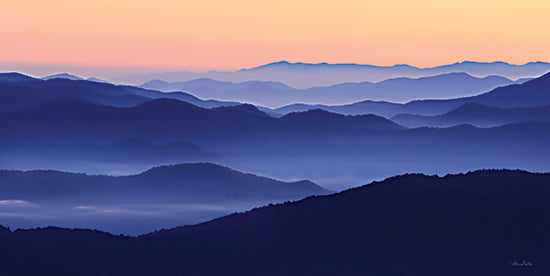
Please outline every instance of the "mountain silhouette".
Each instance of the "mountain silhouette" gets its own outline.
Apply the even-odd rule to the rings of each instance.
[[[58,79],[78,80],[84,80],[94,82],[104,83],[111,84],[110,82],[97,78],[93,77],[87,78],[86,79],[78,76],[67,73],[58,73],[60,74],[56,74],[40,78],[43,80]]]
[[[99,104],[120,107],[131,107],[150,100],[160,98],[171,98],[189,102],[193,104],[210,108],[224,106],[229,106],[237,104],[217,101],[213,100],[203,101],[191,95],[182,92],[172,93],[165,93],[128,86],[118,86],[103,82],[74,79],[69,79],[66,74],[46,80],[37,79],[18,73],[0,73],[0,100],[6,102],[1,107],[0,112],[5,111],[11,111],[31,108],[43,103],[53,100],[59,97],[72,97]],[[8,105],[7,102],[14,102]]]
[[[281,82],[294,88],[303,89],[314,87],[330,86],[342,83],[355,82],[380,82],[388,79],[401,77],[418,78],[453,73],[463,72],[478,77],[485,77],[494,75],[512,79],[530,78],[544,74],[550,70],[550,64],[543,62],[532,62],[521,65],[515,65],[502,62],[492,62],[488,63],[467,61],[429,68],[420,68],[404,64],[392,66],[381,66],[354,64],[333,64],[321,63],[317,64],[301,63],[293,63],[282,61],[251,68],[230,72],[211,71],[204,73],[196,73],[183,71],[177,72],[155,73],[143,75],[132,75],[116,78],[111,81],[122,83],[137,85],[145,83],[156,79],[167,82],[182,82],[196,79],[207,78],[222,81],[231,82],[264,81]]]
[[[408,127],[420,127],[424,126],[435,127],[446,127],[463,124],[469,124],[481,127],[491,127],[514,123],[533,121],[550,122],[550,106],[505,109],[497,107],[491,107],[475,103],[467,103],[447,113],[436,116],[425,116],[406,114],[395,115],[391,120]]]
[[[545,236],[550,231],[548,202],[550,175],[506,170],[484,170],[469,173],[442,177],[411,174],[394,177],[333,195],[312,197],[296,202],[267,206],[213,220],[207,223],[159,231],[138,237],[116,236],[97,231],[49,227],[29,230],[0,229],[2,248],[3,272],[22,274],[92,275],[107,274],[128,275],[175,274],[304,275],[353,275],[357,274],[388,275],[543,275],[548,273],[549,245]],[[513,265],[524,262],[532,264],[528,266]]]
[[[141,85],[142,88],[151,89],[169,92],[174,91],[184,91],[192,94],[200,98],[214,99],[230,101],[248,102],[264,106],[280,106],[297,102],[304,103],[338,104],[361,101],[366,99],[396,102],[406,102],[417,99],[442,99],[476,95],[500,86],[517,83],[503,77],[493,76],[482,78],[476,78],[464,73],[450,73],[416,79],[408,78],[395,78],[376,83],[369,82],[351,83],[343,83],[326,87],[316,87],[305,89],[294,89],[279,82],[261,81],[250,81],[239,83],[224,82],[211,79],[199,79],[183,82],[172,83],[156,80]]]
[[[38,79],[22,74],[14,72],[10,72],[12,73],[0,73],[0,82],[4,83],[7,82],[17,82],[34,81],[38,81]]]
[[[406,172],[441,173],[466,171],[482,167],[491,168],[519,168],[537,171],[544,170],[545,158],[550,149],[545,146],[550,136],[550,122],[524,122],[485,129],[462,125],[448,128],[425,128],[407,129],[391,121],[375,115],[347,116],[320,110],[289,114],[278,118],[271,117],[251,105],[244,105],[207,109],[174,99],[157,99],[129,108],[103,106],[72,98],[61,98],[31,109],[3,113],[0,117],[0,125],[4,134],[0,138],[0,165],[6,168],[27,170],[39,168],[107,174],[114,170],[142,171],[144,165],[151,166],[177,162],[212,162],[281,179],[310,179],[332,190],[340,190],[368,181]],[[150,143],[153,147],[141,146],[139,153],[111,146],[128,139],[137,139]],[[163,146],[176,142],[190,143],[200,150],[192,149],[168,150]],[[90,162],[86,167],[70,161]],[[103,168],[95,170],[98,161]],[[108,164],[109,160],[118,164]]]
[[[344,131],[353,133],[355,131],[348,129],[355,128],[358,134],[362,131],[369,130],[377,131],[384,130],[400,130],[405,128],[382,117],[370,114],[368,115],[357,115],[359,116],[344,115],[333,113],[319,109],[314,109],[303,112],[296,112],[285,115],[279,119],[281,121],[288,125],[293,127],[294,131],[298,131],[306,129],[316,129],[323,132],[329,130],[332,132],[337,132]]]
[[[309,179],[332,190],[341,190],[364,182],[410,171],[433,173],[461,172],[481,168],[518,168],[535,171],[544,170],[549,149],[545,146],[550,136],[548,122],[510,121],[496,128],[483,129],[461,125],[455,127],[406,129],[389,120],[373,115],[349,116],[318,110],[290,114],[276,118],[251,105],[235,105],[209,109],[172,99],[155,99],[130,107],[107,106],[88,102],[80,97],[65,96],[60,92],[60,96],[35,106],[2,113],[0,127],[3,134],[0,138],[0,167],[27,170],[38,168],[106,174],[116,171],[137,172],[151,166],[185,162],[215,162],[244,171],[248,171],[281,179]],[[376,102],[365,102],[358,105],[385,107],[394,114],[418,114],[428,116],[443,114],[485,95],[470,98],[417,101],[405,105]],[[544,106],[544,89],[548,81],[544,76],[522,84],[490,91],[491,97],[518,93],[525,96],[525,102],[512,98],[519,105],[537,103]],[[84,83],[86,87],[106,87],[110,97],[126,93],[126,88],[105,84],[57,79],[39,82],[62,88],[47,91],[63,91],[68,83],[77,84]],[[114,145],[129,138],[149,142],[153,147],[142,146],[137,153]],[[195,150],[191,147],[169,150],[164,147],[172,143],[190,143],[200,150]],[[30,86],[20,95],[45,93]],[[68,93],[86,94],[90,90],[67,88]],[[139,89],[140,93],[163,93]],[[12,102],[27,102],[16,97]],[[456,124],[476,123],[470,120]]]
[[[426,116],[432,116],[444,114],[466,103],[476,103],[493,107],[509,108],[524,107],[532,107],[550,105],[550,97],[547,95],[550,88],[550,72],[537,78],[529,80],[521,84],[515,84],[496,88],[488,92],[476,96],[442,100],[416,100],[403,104],[384,102],[378,102],[369,100],[347,105],[334,106],[320,105],[311,105],[295,104],[279,108],[273,110],[274,113],[284,114],[289,112],[304,111],[314,109],[322,109],[327,111],[349,115],[370,114],[376,114],[387,118],[402,114],[410,114]]]
[[[549,95],[550,87],[550,73],[547,73],[539,77],[528,81],[520,85],[513,85],[497,88],[489,92],[473,97],[453,100],[457,102],[473,102],[492,106],[508,108],[517,107],[532,107],[550,104],[550,99]]]
[[[151,203],[180,203],[198,202],[198,203],[239,201],[294,200],[313,195],[322,195],[330,192],[309,181],[285,182],[275,180],[250,174],[246,174],[224,167],[209,163],[193,163],[156,167],[136,175],[112,177],[114,176],[90,175],[47,170],[25,171],[18,171],[0,170],[3,198],[14,198],[35,203],[47,203],[54,202],[58,204],[65,203],[81,204],[130,203],[140,204]]]
[[[79,80],[86,80],[83,78],[78,76],[72,75],[68,73],[60,73],[58,74],[51,75],[44,77],[40,78],[43,80],[58,79]]]
[[[199,107],[189,103],[171,99],[158,99],[146,102],[130,108],[121,108],[99,105],[70,97],[57,99],[32,109],[7,113],[1,123],[15,135],[32,132],[47,134],[58,135],[66,134],[72,137],[91,138],[103,139],[107,137],[115,137],[119,140],[126,139],[130,137],[143,139],[154,142],[160,139],[169,140],[177,140],[181,138],[206,137],[217,139],[216,135],[235,136],[240,136],[252,133],[263,133],[267,134],[285,132],[296,130],[296,126],[301,126],[300,133],[306,132],[313,128],[318,129],[319,125],[309,125],[313,117],[321,125],[332,120],[338,120],[338,126],[340,130],[350,132],[380,130],[378,131],[402,129],[391,121],[377,116],[344,116],[323,111],[290,114],[281,118],[273,118],[251,105],[244,105],[207,109]],[[333,131],[327,126],[323,132],[329,133]]]

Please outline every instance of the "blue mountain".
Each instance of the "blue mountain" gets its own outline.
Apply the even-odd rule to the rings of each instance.
[[[309,181],[283,182],[250,174],[246,174],[218,165],[207,163],[196,163],[156,167],[139,174],[119,177],[96,175],[90,175],[47,170],[21,171],[0,170],[0,182],[2,186],[3,198],[14,198],[35,203],[52,203],[62,204],[72,203],[78,205],[115,203],[119,204],[126,203],[143,204],[194,203],[264,201],[268,200],[275,201],[294,200],[313,195],[322,195],[330,192]]]
[[[78,80],[85,80],[94,82],[105,83],[109,83],[110,85],[110,82],[98,78],[92,77],[85,79],[81,77],[67,73],[58,73],[60,74],[56,74],[40,78],[43,80],[58,79]]]
[[[244,105],[206,109],[182,101],[170,99],[157,99],[127,109],[100,105],[68,97],[57,99],[30,109],[0,113],[0,127],[5,134],[0,139],[0,148],[4,154],[0,158],[0,165],[11,168],[28,169],[36,166],[64,170],[82,170],[82,167],[75,168],[71,163],[63,160],[77,160],[90,163],[90,168],[96,167],[98,162],[107,163],[112,162],[129,165],[145,164],[150,165],[178,162],[200,162],[208,161],[225,162],[229,165],[242,165],[251,161],[249,157],[276,156],[293,152],[286,146],[296,147],[296,152],[309,152],[314,144],[307,141],[321,137],[323,142],[327,137],[347,135],[366,135],[370,133],[384,133],[402,130],[402,126],[376,115],[348,116],[317,110],[304,113],[294,113],[275,119],[251,105]],[[23,167],[13,165],[23,158]],[[116,165],[111,163],[112,170],[116,170]],[[54,158],[57,162],[45,162]],[[302,142],[311,146],[302,147]]]
[[[350,116],[320,110],[301,112],[275,118],[251,105],[237,105],[207,109],[178,100],[164,99],[150,100],[132,107],[117,107],[94,104],[78,98],[63,96],[62,89],[53,89],[54,85],[63,88],[69,83],[76,84],[84,83],[86,87],[106,87],[109,95],[125,95],[125,87],[81,81],[52,80],[43,82],[53,87],[43,93],[29,85],[23,88],[17,83],[19,91],[27,91],[18,95],[48,94],[57,91],[61,96],[18,111],[4,112],[0,118],[0,128],[4,134],[0,138],[0,165],[6,168],[19,169],[45,168],[106,174],[114,170],[140,171],[143,167],[178,162],[219,162],[230,167],[284,179],[310,179],[335,191],[357,185],[366,180],[372,180],[410,171],[429,173],[441,173],[467,171],[478,168],[519,168],[537,171],[543,170],[548,149],[545,145],[550,137],[548,122],[527,122],[523,119],[498,122],[507,124],[496,128],[482,129],[461,124],[467,123],[476,124],[474,120],[456,121],[457,127],[407,129],[381,117],[372,115]],[[383,115],[414,114],[429,116],[444,114],[465,104],[480,101],[486,106],[509,109],[508,104],[512,106],[549,105],[545,100],[545,89],[549,82],[547,75],[521,84],[497,89],[480,96],[447,100],[415,101],[405,105],[379,102],[366,102],[350,107],[359,108],[363,105],[379,108]],[[151,147],[142,145],[139,153],[130,154],[131,150],[112,145],[128,139],[136,139],[151,143]],[[196,151],[191,147],[171,151],[163,147],[172,143],[188,143],[201,150]],[[67,88],[67,94],[85,94],[90,90]],[[137,89],[139,95],[148,96],[159,92]],[[375,110],[360,109],[361,114],[373,114]],[[491,101],[503,106],[486,105],[483,101]],[[79,165],[83,158],[91,162]]]
[[[125,107],[134,106],[152,99],[163,98],[171,98],[190,102],[194,104],[206,107],[211,107],[228,106],[238,104],[212,100],[206,101],[201,100],[191,95],[182,92],[172,93],[165,93],[128,86],[118,86],[107,83],[76,79],[69,79],[64,75],[46,80],[37,79],[18,73],[0,73],[0,111],[11,111],[35,107],[39,104],[48,102],[56,98],[68,96],[99,104],[120,107]]]
[[[79,80],[85,80],[84,78],[74,75],[72,75],[68,73],[58,73],[60,74],[56,74],[40,78],[43,80],[58,79]]]
[[[240,70],[232,72],[224,72],[214,71],[203,73],[195,73],[183,71],[141,75],[134,75],[117,78],[111,81],[137,85],[157,79],[168,82],[180,82],[203,78],[208,78],[220,81],[236,82],[257,81],[264,81],[281,82],[292,87],[301,89],[330,86],[342,83],[355,82],[380,82],[388,79],[404,77],[417,78],[462,72],[478,77],[484,77],[496,75],[510,79],[532,78],[550,71],[550,63],[542,62],[532,62],[521,65],[515,65],[502,62],[472,62],[468,61],[429,68],[420,68],[404,64],[400,64],[393,66],[379,66],[356,64],[333,64],[321,63],[317,64],[303,63],[293,63],[282,61],[268,64],[253,68]]]
[[[464,124],[469,124],[481,127],[491,127],[508,124],[532,121],[550,122],[550,106],[546,106],[522,108],[513,108],[507,109],[496,107],[491,107],[475,103],[467,103],[445,114],[434,116],[426,116],[406,114],[395,115],[391,120],[407,127],[420,127],[424,126],[435,127],[446,127]]]
[[[295,104],[279,108],[273,110],[274,113],[284,114],[289,112],[302,111],[313,109],[322,109],[332,112],[350,115],[365,114],[376,114],[387,118],[395,116],[399,114],[410,114],[426,116],[433,116],[446,113],[467,103],[476,103],[488,106],[504,108],[531,107],[550,105],[550,72],[537,78],[525,82],[521,84],[515,84],[496,88],[490,91],[474,96],[443,100],[418,100],[409,102],[405,104],[401,104],[385,102],[367,101],[358,102],[353,104],[336,106]]]
[[[98,275],[105,274],[130,275],[172,274],[231,275],[354,275],[358,272],[373,275],[542,275],[549,274],[550,246],[546,238],[550,230],[549,187],[550,175],[506,170],[483,170],[470,173],[442,177],[413,174],[398,176],[332,195],[306,198],[300,201],[257,208],[245,213],[231,215],[200,224],[159,231],[137,237],[117,236],[98,231],[49,227],[15,231],[2,227],[0,233],[2,268],[5,273],[12,274]]]
[[[374,115],[362,116],[345,116],[324,111],[314,111],[290,114],[281,118],[273,118],[251,105],[242,105],[207,109],[182,101],[171,99],[158,99],[146,102],[130,108],[120,108],[95,104],[71,97],[63,97],[49,102],[32,109],[10,112],[6,112],[0,122],[6,129],[10,129],[16,135],[31,132],[47,134],[66,134],[79,139],[95,137],[96,141],[107,138],[117,137],[121,139],[130,138],[142,138],[146,140],[154,139],[160,141],[168,139],[177,140],[178,137],[219,139],[216,135],[237,136],[262,133],[266,135],[272,133],[306,133],[312,130],[321,130],[325,133],[330,133],[334,131],[330,127],[337,127],[343,131],[351,133],[369,131],[389,131],[402,129],[402,127],[386,119]]]
[[[37,81],[40,79],[36,79],[32,77],[22,74],[14,72],[10,72],[12,73],[0,73],[0,82],[18,82],[33,81]]]
[[[31,109],[3,113],[0,120],[3,135],[0,139],[0,165],[16,169],[29,169],[35,167],[83,171],[88,169],[74,166],[69,160],[82,160],[108,162],[110,156],[130,151],[124,146],[111,146],[128,139],[139,139],[154,146],[128,145],[140,149],[140,153],[124,154],[111,160],[121,164],[109,164],[109,170],[116,170],[124,164],[165,164],[169,162],[187,162],[214,161],[239,169],[284,179],[310,179],[332,190],[338,190],[359,184],[363,181],[377,179],[409,171],[432,173],[461,172],[481,167],[498,168],[506,167],[527,169],[535,171],[543,170],[546,156],[550,149],[544,146],[550,138],[550,122],[525,122],[486,129],[465,125],[447,128],[426,128],[408,129],[382,117],[374,115],[349,116],[320,110],[288,114],[276,119],[250,105],[243,105],[206,109],[181,101],[169,99],[157,99],[129,108],[103,106],[72,98],[61,98]],[[200,150],[196,151],[191,146],[181,152],[168,150],[163,147],[176,142],[190,143]],[[93,168],[98,163],[91,163],[88,167]]]
[[[261,81],[250,81],[239,83],[224,82],[211,79],[200,79],[183,82],[170,83],[158,80],[151,81],[141,85],[142,88],[158,90],[167,92],[176,91],[184,91],[201,98],[214,99],[230,101],[248,102],[264,106],[280,106],[298,102],[303,103],[338,104],[355,102],[367,99],[372,100],[396,102],[406,102],[418,99],[444,99],[476,95],[494,88],[516,83],[508,79],[501,77],[493,76],[482,78],[476,78],[464,73],[449,73],[440,75],[415,79],[409,78],[402,78],[390,79],[377,83],[368,82],[352,83],[343,83],[326,87],[316,87],[305,89],[294,89],[279,82]]]

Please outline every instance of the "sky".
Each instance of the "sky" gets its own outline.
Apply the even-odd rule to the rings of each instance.
[[[532,61],[550,61],[550,0],[462,0],[458,1],[406,0],[342,0],[336,1],[314,0],[280,0],[274,1],[250,0],[194,0],[117,0],[2,0],[0,11],[0,70],[24,68],[38,73],[56,70],[93,71],[112,76],[128,73],[182,70],[200,71],[213,70],[233,70],[253,67],[276,61],[304,62],[355,63],[388,66],[398,64],[408,64],[421,67],[429,67],[468,60],[477,61],[504,61],[515,64],[522,64]]]

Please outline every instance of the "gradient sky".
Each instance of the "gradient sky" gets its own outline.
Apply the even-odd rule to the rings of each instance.
[[[279,60],[307,62],[356,63],[380,65],[409,64],[422,67],[428,67],[467,60],[484,61],[505,61],[519,65],[531,61],[550,61],[550,0],[462,0],[458,1],[406,0],[341,0],[337,1],[305,0],[250,1],[246,0],[219,1],[205,0],[188,1],[174,0],[89,0],[3,0],[0,10],[1,41],[0,46],[0,63],[31,66],[63,65],[76,67],[149,68],[153,71],[182,69],[195,70],[248,68]]]

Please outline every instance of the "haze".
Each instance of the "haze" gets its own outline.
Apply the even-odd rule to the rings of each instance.
[[[244,1],[175,1],[169,0],[147,1],[69,1],[63,0],[39,1],[3,0],[0,16],[3,42],[0,49],[0,67],[17,69],[14,64],[25,67],[27,72],[43,72],[40,68],[75,68],[112,68],[104,71],[109,77],[129,73],[129,68],[147,68],[151,71],[185,69],[199,70],[248,68],[279,60],[334,63],[349,62],[389,66],[402,63],[424,67],[446,64],[465,60],[488,61],[503,61],[518,64],[539,60],[550,60],[550,21],[546,19],[550,11],[550,2],[541,0],[511,1],[433,1],[429,0],[343,1]]]

